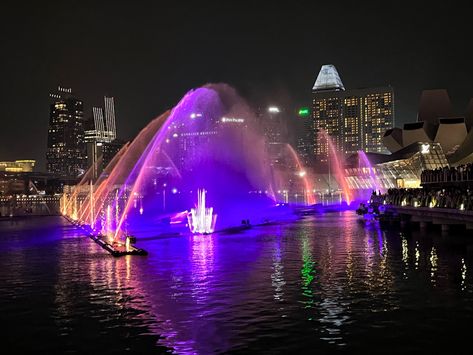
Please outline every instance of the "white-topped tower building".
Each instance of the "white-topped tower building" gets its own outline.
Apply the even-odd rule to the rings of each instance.
[[[328,142],[320,136],[320,131],[324,130],[330,137],[337,151],[345,157],[356,153],[360,150],[377,153],[388,153],[382,142],[382,138],[385,132],[394,127],[394,93],[392,87],[383,87],[354,89],[346,90],[344,85],[334,65],[323,65],[312,88],[313,97],[312,104],[312,114],[314,134],[314,153],[316,161],[323,164],[328,163]]]

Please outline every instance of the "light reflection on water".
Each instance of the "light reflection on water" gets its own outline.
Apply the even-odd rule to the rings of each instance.
[[[271,275],[272,285],[274,288],[274,299],[277,301],[284,301],[284,294],[283,289],[285,284],[284,277],[284,268],[282,264],[282,257],[281,242],[277,235],[274,239],[273,259],[272,268],[273,271]]]
[[[9,324],[5,338],[21,350],[92,352],[145,352],[206,353],[259,351],[280,352],[312,351],[325,352],[347,351],[352,352],[376,349],[378,339],[388,352],[433,348],[466,331],[473,307],[470,267],[472,258],[468,242],[452,244],[431,232],[428,236],[391,230],[382,230],[376,222],[362,223],[350,212],[310,217],[291,224],[256,228],[241,234],[156,238],[139,241],[139,245],[149,251],[150,256],[113,258],[71,226],[53,217],[0,224],[0,246],[4,256],[0,260],[0,310],[3,321]]]

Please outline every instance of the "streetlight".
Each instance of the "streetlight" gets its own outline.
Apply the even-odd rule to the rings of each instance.
[[[190,116],[191,119],[199,118],[203,116],[202,115],[201,113],[191,113]]]

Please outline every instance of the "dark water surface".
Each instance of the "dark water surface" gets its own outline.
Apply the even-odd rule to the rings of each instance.
[[[43,217],[0,222],[0,310],[2,348],[9,353],[161,353],[165,352],[206,354],[213,353],[357,353],[454,352],[471,343],[473,313],[472,251],[467,232],[455,237],[444,237],[433,231],[404,233],[394,230],[382,231],[376,223],[361,223],[351,211],[311,217],[289,224],[257,228],[240,234],[185,237],[148,238],[138,241],[138,246],[149,250],[150,256],[114,258],[60,217]]]

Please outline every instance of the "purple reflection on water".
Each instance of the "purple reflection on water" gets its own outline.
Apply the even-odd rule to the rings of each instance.
[[[439,343],[450,344],[453,335],[467,336],[473,302],[469,293],[473,289],[469,271],[472,257],[461,243],[452,248],[440,238],[436,239],[412,233],[409,237],[419,256],[407,255],[403,240],[395,230],[380,231],[375,224],[362,224],[353,212],[316,214],[291,223],[269,225],[240,231],[200,236],[143,233],[139,244],[150,252],[147,257],[114,258],[84,236],[80,230],[59,219],[40,218],[0,223],[0,248],[3,252],[0,262],[0,310],[6,323],[4,344],[23,352],[32,348],[42,352],[122,353],[127,349],[136,353],[167,351],[178,353],[274,352],[279,353],[310,352],[318,348],[324,352],[372,350],[366,339],[382,339],[382,345],[401,353],[409,343],[415,349],[429,347],[433,350]],[[422,260],[430,253],[435,243],[436,285],[432,285],[431,264]],[[415,320],[420,316],[425,320],[421,328]],[[405,263],[406,256],[420,261]],[[445,317],[446,312],[456,317]]]

